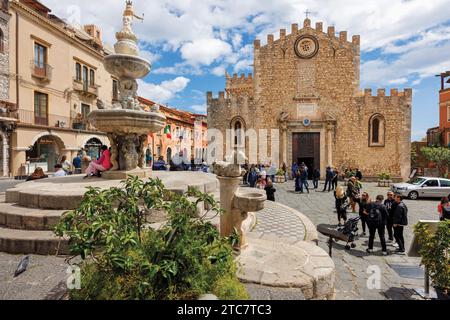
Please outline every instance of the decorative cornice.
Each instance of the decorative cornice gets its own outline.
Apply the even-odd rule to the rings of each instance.
[[[105,56],[105,54],[98,51],[82,42],[73,35],[68,34],[68,32],[47,18],[38,14],[33,10],[29,8],[25,5],[17,1],[10,1],[10,8],[14,8],[14,9],[24,13],[28,14],[31,19],[47,29],[52,29],[57,31],[67,40],[78,45],[82,48],[97,56],[98,58],[103,59]]]

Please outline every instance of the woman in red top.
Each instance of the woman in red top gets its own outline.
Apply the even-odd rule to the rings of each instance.
[[[91,161],[86,171],[86,177],[97,175],[101,172],[107,171],[112,167],[111,160],[111,154],[107,146],[103,145],[101,149],[102,150],[101,155],[99,159],[94,161]]]
[[[450,205],[449,202],[449,201],[448,197],[443,197],[441,200],[440,204],[438,206],[438,211],[440,220],[442,220],[443,214],[443,208],[444,206],[447,207]]]

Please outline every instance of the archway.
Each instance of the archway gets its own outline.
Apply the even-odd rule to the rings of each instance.
[[[100,156],[101,148],[103,144],[101,140],[95,137],[92,137],[87,141],[83,147],[89,157],[91,157],[91,159],[98,159]]]
[[[29,171],[33,172],[36,167],[40,167],[46,172],[54,172],[54,167],[57,163],[60,157],[65,146],[62,140],[58,136],[52,135],[46,134],[48,135],[41,135],[35,138],[33,144],[30,149],[26,153],[26,158],[30,165]]]

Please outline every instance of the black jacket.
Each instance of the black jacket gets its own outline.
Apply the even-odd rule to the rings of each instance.
[[[395,225],[407,226],[408,224],[408,219],[407,214],[408,216],[408,210],[406,206],[403,202],[400,202],[396,207],[394,212],[393,223]]]
[[[394,215],[395,209],[397,205],[396,201],[393,198],[392,200],[386,199],[384,202],[384,204],[388,212],[388,221],[391,222],[393,221],[393,217]]]
[[[276,191],[276,189],[272,186],[273,187],[267,186],[266,185],[265,189],[267,197],[267,200],[271,201],[275,201],[275,197],[274,195]]]
[[[388,215],[388,211],[385,205],[381,203],[375,202],[372,203],[368,205],[368,210],[366,211],[370,212],[373,208],[377,208],[380,210],[381,214],[381,226],[385,226],[387,223]]]

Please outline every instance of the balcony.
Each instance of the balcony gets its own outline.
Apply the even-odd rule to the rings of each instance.
[[[40,63],[36,61],[32,60],[30,64],[32,74],[32,78],[33,77],[43,82],[47,82],[51,81],[52,77],[52,72],[53,68],[48,64],[44,63]]]
[[[88,84],[88,83],[78,79],[74,78],[73,81],[73,87],[75,91],[79,93],[79,94],[88,98],[95,99],[98,97],[98,90],[99,86],[94,84]]]
[[[19,123],[23,124],[27,124],[46,127],[77,130],[96,131],[84,118],[78,118],[76,119],[59,115],[49,114],[45,117],[37,115],[32,111],[24,110],[18,110],[18,117]]]

